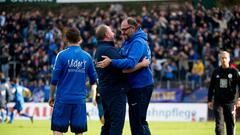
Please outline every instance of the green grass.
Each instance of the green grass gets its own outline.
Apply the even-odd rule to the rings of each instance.
[[[152,134],[153,135],[209,135],[214,134],[214,122],[150,122],[150,127]],[[0,124],[0,134],[3,135],[51,135],[52,133],[50,129],[50,121],[43,120],[41,121],[35,121],[32,125],[30,121],[18,120],[16,120],[12,125],[6,124]],[[88,131],[83,135],[99,135],[100,133],[101,126],[100,122],[96,121],[88,121]],[[131,135],[130,133],[129,124],[126,120],[123,135]],[[236,125],[236,133],[239,134],[240,132],[240,125],[239,121]],[[69,132],[65,134],[68,135],[73,134]]]

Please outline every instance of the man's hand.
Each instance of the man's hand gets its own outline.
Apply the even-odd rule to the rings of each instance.
[[[212,110],[213,108],[213,102],[208,102],[208,108]]]
[[[150,60],[145,57],[144,58],[141,63],[140,61],[141,66],[142,64],[142,67],[148,67],[150,63]]]
[[[143,57],[145,58],[132,69],[125,69],[121,72],[126,73],[131,73],[136,71],[142,68],[145,68],[149,66],[150,62],[150,60],[145,57]]]
[[[100,68],[104,68],[108,66],[109,64],[110,66],[111,60],[110,58],[106,56],[103,56],[101,57],[105,59],[96,63],[98,64],[96,66]]]
[[[53,107],[54,105],[54,101],[56,100],[52,97],[50,97],[49,102],[48,100],[49,106]]]

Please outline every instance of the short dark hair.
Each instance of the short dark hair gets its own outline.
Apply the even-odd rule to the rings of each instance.
[[[80,31],[76,28],[73,27],[73,28],[68,29],[66,33],[66,39],[69,41],[67,42],[74,43],[79,43],[77,42],[81,41]]]
[[[13,83],[15,84],[19,83],[19,79],[16,77],[15,76],[12,80]]]
[[[139,26],[137,22],[134,18],[130,17],[127,17],[126,19],[129,25],[133,26],[137,28],[139,28]]]
[[[107,25],[103,24],[99,25],[96,29],[96,39],[100,41],[104,39],[105,34],[107,31]]]

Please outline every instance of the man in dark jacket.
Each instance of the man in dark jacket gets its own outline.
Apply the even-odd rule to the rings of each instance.
[[[99,82],[99,86],[100,94],[102,98],[102,102],[103,106],[105,123],[104,124],[102,128],[101,135],[121,135],[124,124],[126,107],[126,92],[128,91],[129,87],[128,82],[127,75],[123,73],[122,69],[111,66],[107,66],[106,68],[96,68],[98,76]],[[104,25],[100,25],[96,30],[96,37],[98,41],[97,48],[95,56],[95,61],[99,61],[103,60],[102,56],[108,56],[109,58],[116,59],[120,59],[122,58],[118,51],[114,46],[114,34],[109,26]],[[136,70],[149,64],[144,65],[144,62],[137,64],[134,70]]]
[[[236,108],[240,106],[240,93],[237,89],[237,85],[240,86],[240,78],[239,74],[237,70],[229,66],[230,58],[230,54],[226,51],[222,51],[220,54],[220,58],[221,66],[213,71],[209,88],[208,97],[208,105],[211,110],[212,108],[214,112],[216,125],[215,130],[216,135],[224,135],[224,120],[226,124],[227,134],[228,135],[235,135],[235,130],[236,112]]]
[[[151,65],[145,68],[141,68],[140,70],[128,74],[128,82],[129,80],[131,90],[127,93],[129,109],[129,118],[131,130],[132,135],[151,135],[146,118],[148,106],[150,101],[153,90],[153,79]],[[109,65],[113,66],[117,68],[126,69],[132,69],[136,64],[140,62],[145,58],[151,61],[151,52],[147,40],[148,40],[147,35],[138,25],[137,21],[130,16],[122,21],[121,25],[121,29],[122,35],[125,40],[119,52],[124,59],[112,59],[105,56],[103,61],[99,61],[97,66],[103,68]]]

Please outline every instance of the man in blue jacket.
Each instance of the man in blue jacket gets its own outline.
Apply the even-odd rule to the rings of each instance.
[[[146,119],[147,109],[149,104],[153,89],[153,85],[152,70],[150,64],[147,68],[143,68],[132,73],[128,74],[128,81],[130,84],[131,90],[127,94],[128,98],[129,110],[129,117],[132,135],[144,135],[142,134],[151,135]],[[103,56],[104,60],[97,63],[97,67],[104,68],[110,65],[118,68],[125,69],[130,69],[134,68],[136,64],[143,60],[145,57],[149,60],[151,60],[151,52],[147,42],[147,35],[138,25],[135,19],[131,18],[128,18],[123,20],[121,24],[121,28],[122,34],[125,39],[125,41],[122,46],[119,52],[124,59],[111,59],[107,56]]]
[[[86,97],[86,79],[88,75],[90,82],[92,86],[92,90],[96,88],[95,81],[96,83],[96,74],[91,56],[88,53],[81,49],[79,45],[81,42],[80,33],[78,29],[74,28],[70,28],[66,34],[66,41],[69,43],[68,48],[58,53],[55,62],[53,69],[50,89],[50,93],[49,106],[54,107],[53,111],[51,123],[51,129],[54,135],[61,135],[67,131],[69,124],[71,128],[71,132],[73,132],[77,135],[82,135],[82,133],[87,131],[87,122],[86,105],[85,101]],[[54,98],[54,92],[57,87],[56,96]]]
[[[99,83],[98,88],[99,88],[103,106],[105,122],[103,126],[101,131],[101,135],[121,135],[124,124],[126,107],[126,94],[129,89],[129,84],[127,78],[127,74],[123,73],[122,69],[118,68],[115,67],[110,65],[111,66],[109,66],[105,68],[96,68],[98,75]],[[109,58],[116,59],[120,59],[122,58],[115,47],[114,46],[114,34],[109,26],[105,25],[101,25],[97,27],[96,31],[96,35],[98,42],[95,56],[97,61],[103,60],[102,56],[108,56]],[[149,65],[149,61],[144,61],[140,63],[131,71],[123,71],[126,72],[131,72],[147,66]]]

